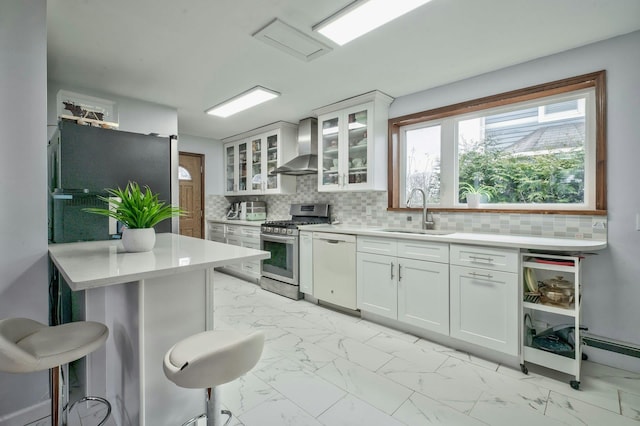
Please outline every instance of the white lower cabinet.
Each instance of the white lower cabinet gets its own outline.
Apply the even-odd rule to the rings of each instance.
[[[449,268],[447,264],[399,258],[398,263],[398,320],[410,324],[426,329],[445,334],[449,333]]]
[[[313,295],[313,233],[308,231],[301,231],[299,241],[299,276],[300,292],[311,295]]]
[[[397,283],[395,274],[395,270],[397,262],[396,258],[384,255],[357,252],[357,307],[363,311],[366,311],[397,320]]]
[[[358,308],[362,310],[429,330],[445,334],[449,333],[449,283],[448,244],[367,237],[358,237],[357,269],[358,289]]]
[[[450,335],[455,338],[517,357],[519,344],[518,330],[518,264],[519,260],[518,251],[468,246],[451,245],[450,288]]]
[[[260,227],[251,225],[228,224],[209,222],[209,239],[215,241],[237,246],[255,249],[260,249]],[[237,274],[241,274],[242,277],[252,279],[260,279],[261,269],[260,261],[248,261],[246,262],[226,265],[220,269]]]

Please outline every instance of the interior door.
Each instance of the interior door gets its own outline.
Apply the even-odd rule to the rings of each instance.
[[[179,224],[180,234],[182,235],[203,238],[204,202],[204,155],[184,152],[179,152],[179,204],[180,208],[186,211],[185,215],[180,217]]]

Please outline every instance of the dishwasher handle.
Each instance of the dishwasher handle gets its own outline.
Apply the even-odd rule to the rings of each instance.
[[[355,244],[355,236],[347,234],[343,235],[335,233],[314,233],[314,239],[321,241],[325,243],[332,244],[346,243]]]

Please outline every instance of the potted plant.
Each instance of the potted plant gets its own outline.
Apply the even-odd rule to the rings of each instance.
[[[129,182],[125,188],[107,189],[108,197],[98,195],[99,199],[108,203],[110,208],[85,208],[84,211],[110,217],[120,222],[124,225],[122,240],[126,252],[140,252],[149,251],[154,247],[156,236],[153,226],[164,220],[177,216],[182,216],[185,212],[178,207],[171,206],[158,199],[158,194],[154,194],[147,185],[143,189],[135,182]]]
[[[478,208],[483,197],[486,201],[490,200],[494,192],[494,188],[483,185],[475,186],[468,183],[464,183],[460,185],[461,196],[465,197],[469,208]]]

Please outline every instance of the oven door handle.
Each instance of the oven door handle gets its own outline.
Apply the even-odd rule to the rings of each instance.
[[[297,237],[293,236],[289,237],[290,236],[286,236],[266,235],[261,235],[261,240],[266,241],[278,241],[289,242],[293,242],[295,241]]]

